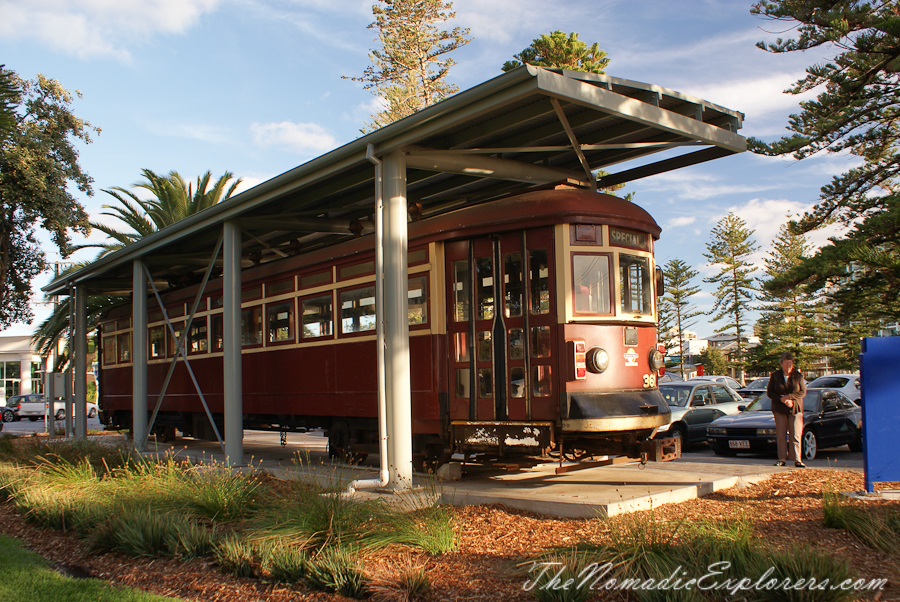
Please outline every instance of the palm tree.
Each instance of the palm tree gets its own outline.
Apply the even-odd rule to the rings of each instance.
[[[120,205],[105,205],[102,214],[117,218],[132,230],[123,232],[104,224],[91,222],[91,226],[112,237],[113,242],[85,245],[79,248],[98,247],[102,249],[98,258],[110,253],[231,197],[243,179],[238,179],[226,189],[227,184],[233,177],[233,173],[225,172],[216,182],[211,189],[207,190],[211,177],[210,171],[197,179],[196,190],[174,170],[165,176],[161,176],[148,169],[142,169],[146,181],[134,184],[132,188],[148,190],[154,197],[148,200],[141,199],[133,191],[118,187],[102,190],[116,199]]]
[[[118,187],[103,191],[116,199],[120,205],[104,205],[102,214],[117,218],[131,230],[122,231],[104,224],[91,222],[91,227],[102,231],[113,240],[109,242],[82,245],[76,248],[87,248],[96,247],[102,249],[97,259],[113,252],[231,197],[243,179],[239,178],[228,187],[228,182],[234,178],[232,172],[225,172],[208,191],[211,171],[197,178],[196,187],[184,180],[175,170],[164,176],[159,175],[148,169],[143,169],[142,173],[146,181],[135,183],[132,188],[148,190],[153,196],[149,199],[141,199],[133,191]],[[69,297],[59,302],[49,317],[41,323],[32,335],[32,340],[42,355],[52,352],[67,335],[69,327]],[[100,295],[91,295],[86,300],[88,324],[94,323],[99,316],[111,307],[127,301],[127,297]],[[69,354],[64,351],[55,369],[64,369]],[[78,270],[90,262],[84,262],[69,267],[63,274]]]

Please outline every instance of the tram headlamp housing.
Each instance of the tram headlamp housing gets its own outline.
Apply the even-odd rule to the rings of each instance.
[[[659,350],[654,348],[650,351],[648,360],[650,369],[657,372],[660,368],[664,367],[665,363],[664,357]]]
[[[598,347],[594,347],[588,351],[586,359],[587,367],[590,372],[597,373],[602,373],[608,368],[610,360],[608,352],[602,348]]]

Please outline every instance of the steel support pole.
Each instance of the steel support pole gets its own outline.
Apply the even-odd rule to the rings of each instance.
[[[73,436],[74,385],[74,365],[73,354],[76,347],[75,316],[75,289],[74,284],[69,283],[69,296],[68,300],[69,318],[68,341],[68,357],[66,373],[66,381],[67,385],[64,393],[65,435],[67,439]],[[53,425],[54,415],[54,404],[51,403],[48,408],[48,413],[47,422]],[[50,428],[51,432],[55,431],[55,428]]]
[[[75,407],[73,411],[75,422],[75,439],[80,440],[86,439],[87,431],[86,400],[87,372],[87,326],[86,305],[87,289],[83,286],[75,286],[75,332],[74,367]]]
[[[132,440],[136,446],[146,440],[148,424],[147,419],[147,364],[149,357],[147,334],[147,278],[143,261],[136,259],[133,263],[133,287],[132,291],[133,311],[132,360],[133,381],[132,383],[133,413]]]
[[[387,415],[390,485],[391,489],[406,489],[412,487],[412,437],[408,305],[408,241],[407,218],[408,213],[405,157],[402,151],[395,151],[384,157],[384,195],[386,202],[384,242],[384,278],[385,332],[387,391]]]
[[[223,336],[224,356],[223,360],[224,410],[224,433],[226,460],[229,465],[243,464],[242,384],[241,329],[241,233],[239,225],[234,221],[224,222],[223,261],[224,265],[223,292]]]

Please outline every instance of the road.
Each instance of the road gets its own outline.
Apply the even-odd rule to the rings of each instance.
[[[33,422],[27,419],[23,419],[17,422],[2,423],[3,427],[2,432],[12,434],[22,434],[41,433],[45,432],[45,425],[43,419]],[[89,431],[94,430],[103,430],[104,426],[100,423],[98,418],[87,419],[87,427]],[[55,423],[56,428],[64,428],[66,421],[51,421],[51,429]]]
[[[280,447],[280,433],[245,430],[243,443],[249,447],[259,446],[280,452],[276,454],[278,460],[289,458],[292,453],[313,453],[315,458],[328,458],[325,454],[327,442],[322,431],[315,431],[308,433],[287,433],[286,447]],[[734,457],[717,456],[704,444],[697,444],[684,451],[680,462],[749,466],[771,466],[777,458],[768,455],[754,454],[744,454]],[[846,445],[836,449],[820,449],[815,460],[807,462],[808,467],[815,468],[853,470],[862,470],[864,466],[862,452],[850,452]],[[3,423],[3,432],[13,434],[28,434],[36,432],[44,432],[44,420],[34,422],[22,420],[18,422]],[[184,443],[191,442],[191,447],[209,447],[211,452],[219,447],[215,442],[202,442],[185,439]],[[88,430],[102,430],[103,426],[98,419],[88,419]],[[373,455],[366,460],[365,465],[378,466],[378,457]],[[55,422],[58,428],[63,428],[63,421]]]

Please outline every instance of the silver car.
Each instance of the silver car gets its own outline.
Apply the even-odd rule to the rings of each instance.
[[[678,383],[667,383],[659,385],[659,390],[666,400],[671,410],[671,422],[658,428],[655,438],[677,437],[682,439],[682,448],[693,442],[706,441],[708,425],[715,419],[725,415],[731,415],[739,413],[738,407],[747,403],[731,388],[722,383],[691,380]]]
[[[859,404],[861,396],[860,387],[860,378],[858,374],[836,374],[821,376],[808,383],[807,388],[826,388],[840,391],[851,400]]]

